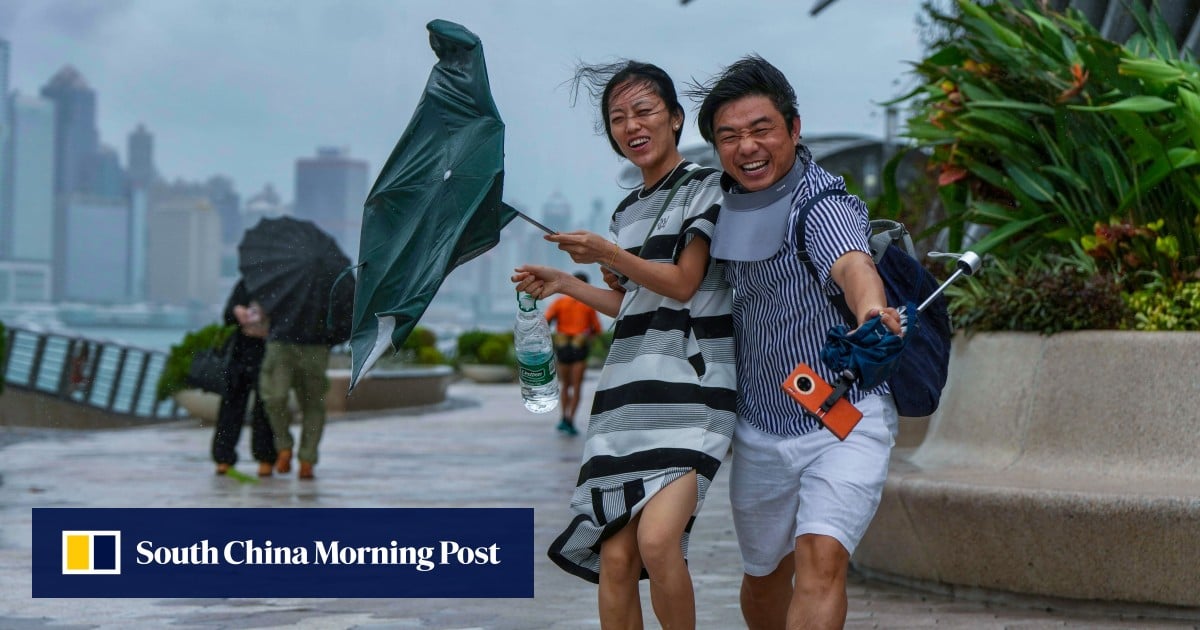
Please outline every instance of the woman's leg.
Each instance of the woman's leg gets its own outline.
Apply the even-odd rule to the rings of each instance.
[[[236,446],[242,430],[246,406],[253,383],[242,376],[240,366],[233,366],[230,373],[226,376],[226,394],[221,400],[212,443],[212,458],[218,465],[223,464],[231,466],[237,462]]]
[[[581,390],[586,368],[586,360],[564,364],[565,377],[564,382],[564,394],[562,400],[564,406],[563,415],[573,422],[581,400]]]
[[[643,624],[639,591],[639,581],[642,565],[637,546],[638,514],[626,526],[601,544],[599,590],[598,597],[600,622],[602,630],[642,630]]]
[[[651,599],[655,614],[664,630],[695,629],[695,601],[692,583],[681,546],[684,530],[694,513],[697,505],[697,473],[692,471],[671,483],[654,496],[643,510],[637,532],[639,554],[649,574]]]

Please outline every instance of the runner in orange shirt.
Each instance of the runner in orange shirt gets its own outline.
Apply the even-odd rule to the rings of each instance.
[[[555,327],[554,342],[557,358],[557,370],[561,383],[560,391],[562,418],[556,429],[570,437],[578,434],[573,418],[581,400],[581,388],[592,338],[602,331],[597,313],[594,309],[570,296],[564,295],[554,301],[546,311],[545,318]],[[586,283],[590,281],[584,272],[577,272],[573,275]]]

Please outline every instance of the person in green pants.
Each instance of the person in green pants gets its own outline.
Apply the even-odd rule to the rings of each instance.
[[[260,376],[259,388],[275,438],[275,444],[278,454],[275,465],[278,473],[290,473],[295,441],[289,429],[292,414],[288,408],[288,391],[294,388],[302,414],[302,420],[298,451],[299,467],[298,478],[311,480],[314,476],[313,469],[318,460],[318,446],[322,436],[326,417],[325,400],[328,384],[326,376],[330,347],[324,344],[304,343],[268,338]]]

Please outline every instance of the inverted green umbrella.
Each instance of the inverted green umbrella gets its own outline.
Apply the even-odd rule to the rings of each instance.
[[[431,45],[439,60],[432,69],[424,93],[409,124],[380,173],[365,203],[360,245],[360,267],[355,295],[351,341],[351,389],[386,351],[398,349],[427,308],[449,271],[498,244],[500,230],[518,213],[502,201],[504,126],[491,95],[480,38],[460,25],[436,19],[428,24]]]

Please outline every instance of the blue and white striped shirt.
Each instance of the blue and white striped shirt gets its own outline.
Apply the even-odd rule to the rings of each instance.
[[[842,292],[829,275],[834,262],[850,251],[868,252],[869,215],[865,203],[853,195],[830,195],[812,207],[804,227],[807,249],[819,277],[819,283],[796,255],[796,212],[808,200],[826,189],[845,189],[844,181],[811,162],[792,198],[792,210],[788,222],[788,233],[779,252],[762,261],[726,261],[726,276],[734,289],[733,315],[736,345],[738,385],[737,411],[740,417],[767,433],[784,436],[800,436],[820,428],[820,422],[783,391],[781,384],[800,361],[806,363],[831,384],[837,376],[822,363],[819,356],[829,329],[845,322],[827,295]],[[886,383],[870,391],[860,391],[856,384],[846,395],[853,404],[869,395],[889,393]]]

